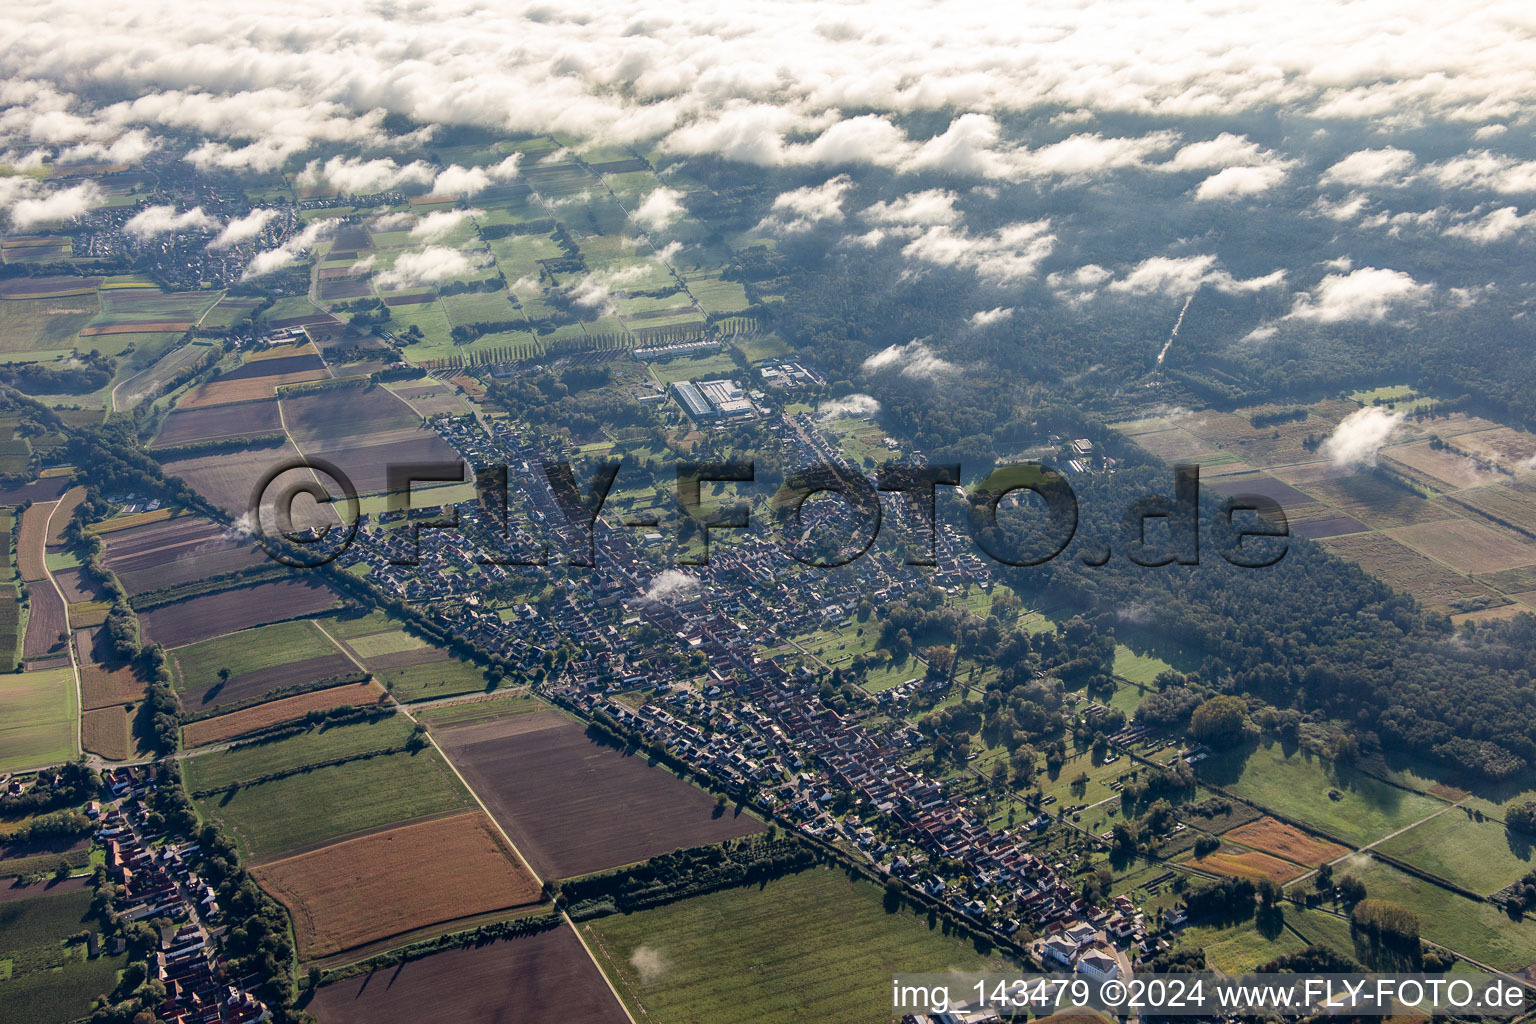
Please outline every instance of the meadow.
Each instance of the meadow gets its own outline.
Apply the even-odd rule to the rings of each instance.
[[[222,821],[244,858],[262,860],[390,823],[473,806],[473,800],[444,761],[430,749],[412,753],[398,753],[316,769],[197,801],[201,814]]]
[[[188,789],[195,792],[216,790],[264,775],[404,745],[412,730],[410,720],[401,715],[394,715],[376,722],[313,728],[290,738],[192,756],[185,759],[183,769]]]
[[[488,684],[483,670],[473,664],[446,656],[443,660],[399,667],[379,667],[373,670],[377,681],[403,702],[430,699],[484,690]]]
[[[1502,823],[1484,818],[1480,820],[1465,810],[1454,808],[1381,845],[1382,852],[1480,895],[1490,895],[1536,869],[1536,848],[1529,839],[1508,831]]]
[[[750,1020],[762,1024],[823,1020],[884,1024],[889,1018],[891,970],[920,972],[1008,970],[1011,966],[1000,954],[983,954],[967,939],[903,907],[886,909],[883,890],[867,880],[852,881],[842,870],[815,868],[755,887],[733,889],[627,915],[613,915],[580,926],[635,1018],[682,1024],[704,1024],[724,1020]]]
[[[1174,943],[1175,951],[1204,950],[1208,967],[1225,972],[1239,973],[1253,970],[1275,958],[1301,951],[1307,944],[1301,937],[1283,928],[1262,931],[1255,920],[1251,919],[1234,925],[1222,926],[1191,926],[1180,932]],[[1284,913],[1291,912],[1288,906]]]
[[[1364,882],[1369,898],[1382,899],[1404,906],[1419,917],[1421,936],[1501,970],[1520,971],[1536,962],[1536,921],[1527,918],[1515,923],[1494,904],[1476,902],[1403,872],[1383,862],[1372,859],[1369,865],[1347,868]]]
[[[0,675],[0,771],[42,767],[70,760],[77,755],[77,711],[75,684],[72,670],[67,667]]]
[[[1353,846],[1364,845],[1421,820],[1444,806],[1443,802],[1421,794],[1400,789],[1357,770],[1332,764],[1308,752],[1296,751],[1288,755],[1279,743],[1245,744],[1231,750],[1215,752],[1196,768],[1201,782],[1222,786],[1234,795]]]

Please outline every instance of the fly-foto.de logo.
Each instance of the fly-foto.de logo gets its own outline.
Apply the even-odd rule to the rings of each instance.
[[[678,565],[707,565],[711,534],[753,528],[750,502],[704,501],[704,485],[773,486],[766,513],[777,545],[792,559],[809,567],[832,568],[849,564],[868,552],[883,528],[882,494],[895,495],[916,514],[917,545],[908,547],[907,565],[936,565],[939,488],[955,489],[964,497],[964,522],[971,539],[987,557],[1009,566],[1038,566],[1061,557],[1077,535],[1082,507],[1066,476],[1043,464],[1028,462],[999,466],[980,481],[962,489],[960,465],[891,465],[869,477],[832,462],[799,467],[775,482],[760,480],[754,461],[676,462],[674,495],[679,517],[696,540],[677,555]],[[1226,562],[1245,569],[1276,565],[1288,551],[1290,527],[1279,504],[1263,494],[1239,494],[1201,505],[1198,465],[1175,466],[1172,494],[1147,494],[1130,500],[1114,521],[1114,537],[1080,545],[1076,556],[1086,566],[1102,566],[1118,555],[1139,566],[1198,565],[1205,545]],[[343,470],[322,459],[296,459],[273,466],[253,490],[247,523],[270,557],[293,567],[318,567],[335,559],[357,539],[362,500]],[[389,559],[394,564],[416,565],[421,530],[458,530],[461,522],[455,508],[439,519],[412,518],[423,506],[412,504],[412,485],[474,482],[479,506],[501,537],[537,524],[514,522],[507,464],[477,467],[471,476],[463,460],[388,465],[385,515],[404,519],[411,539],[408,554]],[[590,569],[595,563],[595,531],[624,463],[602,461],[580,473],[569,461],[545,461],[534,467],[523,508],[551,507],[565,548],[559,564]],[[543,566],[554,560],[547,541],[535,552],[512,556],[481,553],[480,564]],[[654,513],[603,520],[630,529],[657,531],[662,525]],[[825,497],[839,503],[841,516],[808,516],[810,500]],[[302,524],[294,515],[301,495],[323,513]]]

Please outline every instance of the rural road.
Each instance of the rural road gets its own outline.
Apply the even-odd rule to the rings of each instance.
[[[40,560],[44,574],[57,595],[65,612],[66,647],[68,651],[75,689],[76,707],[75,751],[77,756],[83,754],[83,718],[84,712],[80,673],[76,658],[74,638],[68,623],[68,611],[69,603],[46,563],[48,539],[52,534],[52,524],[54,516],[64,501],[60,498],[52,503],[44,527]]]

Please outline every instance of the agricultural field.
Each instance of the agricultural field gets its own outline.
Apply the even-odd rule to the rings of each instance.
[[[132,733],[136,715],[125,706],[115,706],[84,712],[81,721],[81,745],[84,750],[97,754],[108,760],[123,761],[147,752],[141,750]]]
[[[1420,933],[1423,938],[1446,946],[1500,970],[1520,971],[1536,963],[1536,921],[1528,918],[1513,922],[1499,907],[1489,903],[1479,903],[1403,872],[1381,861],[1371,859],[1367,865],[1350,862],[1344,869],[1356,875],[1365,885],[1369,897],[1396,903],[1415,913],[1420,921]]]
[[[1475,460],[1450,448],[1435,449],[1429,440],[1412,444],[1393,447],[1383,452],[1381,457],[1391,468],[1436,490],[1449,491],[1478,487],[1497,482],[1500,478],[1500,474],[1479,467]]]
[[[383,692],[373,681],[364,681],[316,690],[268,702],[228,714],[189,723],[183,729],[184,745],[189,748],[224,742],[301,718],[308,713],[349,706],[377,703]]]
[[[117,577],[130,597],[150,591],[202,580],[262,564],[269,559],[253,542],[231,538],[225,529],[213,521],[195,516],[179,516],[107,533],[104,563]]]
[[[1299,866],[1255,850],[1246,850],[1230,845],[1224,845],[1220,849],[1203,857],[1190,857],[1180,862],[1206,872],[1256,881],[1267,878],[1278,883],[1284,883],[1300,875],[1304,870]]]
[[[1446,611],[1458,610],[1467,602],[1482,601],[1497,605],[1506,602],[1487,587],[1464,576],[1382,533],[1368,532],[1330,538],[1322,541],[1328,549],[1339,556],[1356,562],[1367,572],[1394,587],[1414,596],[1431,610]]]
[[[1389,536],[1464,575],[1483,573],[1536,564],[1536,544],[1507,531],[1467,520],[1432,523],[1390,531]]]
[[[9,672],[21,661],[21,609],[20,598],[16,584],[12,583],[0,584],[0,671]]]
[[[59,764],[77,756],[77,712],[74,676],[67,663],[61,668],[0,675],[0,772]]]
[[[146,694],[146,681],[140,677],[132,666],[116,660],[104,631],[94,628],[80,629],[74,634],[80,674],[82,702],[85,709],[89,711],[142,700]]]
[[[1342,856],[1349,852],[1345,847],[1320,839],[1294,827],[1267,816],[1226,831],[1225,837],[1255,849],[1307,867],[1314,867]]]
[[[154,449],[241,437],[254,437],[281,433],[282,427],[275,398],[173,412],[166,417],[159,433],[148,447]]]
[[[1446,806],[1443,802],[1421,794],[1403,790],[1352,768],[1335,765],[1305,751],[1286,752],[1279,743],[1257,744],[1248,743],[1228,751],[1217,751],[1197,766],[1197,776],[1203,784],[1221,787],[1235,796],[1353,846],[1365,845],[1427,817]]]
[[[339,653],[311,619],[297,619],[246,629],[178,648],[172,656],[174,674],[178,687],[189,690],[215,681],[220,670],[227,669],[233,682],[254,672],[291,662],[305,661]]]
[[[583,1024],[626,1024],[627,1017],[569,924],[518,938],[447,951],[323,987],[307,1008],[327,1024],[418,1024],[424,1020],[443,1019],[466,1022],[495,1021],[515,1006],[518,1021],[560,1020]]]
[[[43,560],[48,534],[48,523],[56,502],[37,502],[22,512],[20,528],[17,535],[16,550],[17,569],[23,580],[31,582],[46,579],[46,572]]]
[[[202,815],[222,822],[244,857],[258,862],[325,844],[341,837],[424,816],[471,808],[474,802],[442,759],[429,749],[411,753],[397,753],[317,768],[273,781],[248,786],[196,801]]]
[[[262,447],[181,458],[168,458],[163,465],[163,473],[168,477],[177,477],[236,520],[249,514],[252,493],[257,483],[275,466],[298,459],[300,452],[289,443],[272,447]],[[306,507],[305,503],[295,502],[294,514],[299,527],[336,521],[329,507],[312,520],[300,516]]]
[[[270,399],[277,395],[277,386],[326,379],[332,375],[312,344],[304,342],[277,346],[247,356],[242,365],[194,388],[179,400],[177,409],[183,411]]]
[[[542,896],[541,884],[526,871],[483,812],[475,812],[414,823],[344,841],[257,867],[254,873],[259,883],[289,909],[293,919],[300,960],[307,962],[370,943],[465,918],[536,903]]]
[[[0,298],[0,345],[0,361],[10,362],[32,361],[47,362],[70,354],[77,348],[79,332],[99,313],[99,303],[93,288],[90,294],[40,298]]]
[[[248,586],[195,596],[140,613],[141,628],[146,638],[167,648],[174,648],[257,626],[331,610],[339,602],[335,592],[313,581],[294,579]]]
[[[579,927],[636,1019],[679,1024],[703,1024],[724,1020],[749,1020],[759,1024],[820,1021],[885,1023],[889,1018],[892,965],[915,972],[1004,971],[1013,967],[1003,955],[980,952],[969,940],[932,925],[906,906],[887,908],[882,888],[863,879],[853,880],[841,870],[815,868],[761,885],[728,890],[638,912],[584,922]]]
[[[1517,532],[1527,538],[1536,537],[1536,496],[1530,493],[1501,486],[1493,486],[1464,491],[1450,496],[1447,500]]]
[[[337,465],[350,479],[360,494],[387,490],[387,468],[390,463],[439,461],[456,462],[458,456],[436,432],[420,426],[420,416],[407,402],[382,386],[343,388],[282,398],[282,411],[290,435],[306,456],[319,456]]]
[[[109,596],[103,588],[88,577],[82,567],[62,569],[51,568],[54,581],[62,593],[65,601],[70,605],[109,601]]]
[[[758,832],[764,827],[757,819],[730,807],[720,814],[711,795],[636,757],[593,741],[580,725],[553,711],[480,724],[434,729],[434,737],[542,878],[569,878],[635,862],[675,849],[707,844]]]
[[[375,721],[313,727],[295,735],[276,740],[238,744],[222,750],[201,752],[185,759],[184,772],[188,790],[194,792],[212,792],[267,775],[404,747],[414,727],[407,717],[396,714]]]
[[[95,994],[111,992],[117,982],[117,972],[126,966],[127,956],[100,956],[89,959],[85,944],[68,941],[70,937],[84,930],[99,930],[89,916],[92,893],[83,887],[34,895],[29,890],[19,899],[0,892],[0,966],[9,965],[0,977],[0,1024],[64,1024],[89,1015]]]
[[[210,330],[229,330],[239,321],[249,316],[262,301],[258,298],[252,298],[225,296],[204,315],[201,326]]]
[[[290,435],[298,442],[328,442],[357,437],[373,437],[387,432],[417,428],[419,419],[405,402],[394,397],[388,389],[380,386],[336,388],[328,391],[302,394],[282,400],[283,413]]]
[[[1491,895],[1536,869],[1536,848],[1527,838],[1506,829],[1502,823],[1454,808],[1380,845],[1383,853],[1480,895]]]

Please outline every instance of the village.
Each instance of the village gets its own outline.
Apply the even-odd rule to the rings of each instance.
[[[797,570],[765,536],[716,545],[680,589],[650,597],[657,568],[634,531],[600,516],[592,532],[596,570],[557,573],[565,597],[507,618],[481,603],[487,582],[556,571],[558,550],[579,551],[584,540],[567,520],[539,467],[544,457],[532,437],[498,421],[486,432],[477,421],[444,419],[434,425],[470,465],[506,464],[514,476],[508,491],[527,500],[526,521],[550,539],[549,566],[504,566],[481,554],[486,535],[500,533],[502,524],[475,500],[456,506],[458,529],[410,529],[410,522],[369,522],[339,561],[344,568],[366,566],[370,581],[408,602],[432,602],[453,633],[536,680],[545,680],[558,647],[578,651],[534,690],[588,719],[609,723],[814,840],[854,853],[867,867],[962,915],[975,926],[1009,942],[1023,929],[1037,937],[1027,949],[1045,967],[1107,978],[1129,976],[1136,962],[1168,947],[1126,895],[1091,904],[1080,896],[1043,836],[1058,823],[1045,808],[1017,828],[995,831],[963,800],[906,763],[928,740],[911,724],[874,735],[853,715],[826,706],[819,692],[826,673],[804,665],[791,669],[761,653],[827,623],[849,619],[861,598],[884,604],[933,586],[955,591],[988,581],[988,564],[950,523],[940,521],[932,536],[937,565],[916,568],[878,547],[839,574]],[[855,473],[813,418],[785,416],[765,424],[793,458],[831,462],[843,473]],[[865,697],[867,709],[898,706],[946,681],[918,678]],[[898,501],[895,518],[900,529],[921,531],[920,511],[912,501]],[[639,641],[630,628],[644,624],[653,643]]]

